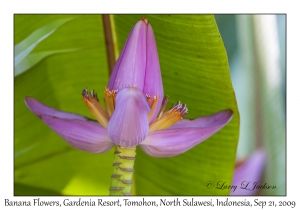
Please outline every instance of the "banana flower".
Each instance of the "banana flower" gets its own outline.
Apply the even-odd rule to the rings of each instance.
[[[30,97],[25,98],[26,106],[63,139],[73,147],[91,153],[103,153],[108,151],[116,145],[114,168],[112,178],[111,195],[129,195],[132,182],[132,177],[136,146],[140,146],[146,154],[156,157],[167,157],[179,155],[205,140],[218,131],[230,121],[233,115],[232,110],[224,110],[212,115],[191,120],[182,118],[187,114],[188,110],[186,105],[179,102],[175,104],[169,109],[165,110],[168,99],[164,94],[157,49],[153,30],[147,19],[143,18],[135,24],[131,31],[120,55],[115,65],[109,81],[104,93],[105,109],[100,105],[96,92],[85,89],[82,92],[83,100],[97,121],[88,118],[80,115],[61,111],[51,108]]]

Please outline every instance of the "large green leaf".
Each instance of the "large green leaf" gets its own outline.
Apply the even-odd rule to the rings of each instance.
[[[50,106],[63,110],[77,113],[92,117],[81,100],[81,90],[86,87],[98,90],[100,96],[109,79],[101,15],[83,15],[75,18],[61,26],[52,34],[38,44],[31,54],[50,51],[72,49],[82,49],[73,52],[54,54],[42,59],[32,67],[15,78],[15,181],[23,185],[46,189],[64,194],[90,194],[107,195],[111,177],[113,157],[112,151],[101,155],[94,155],[78,151],[70,147],[48,128],[25,107],[24,96],[30,95]],[[146,15],[155,32],[161,65],[165,94],[169,95],[170,103],[180,100],[188,105],[189,110],[188,119],[211,114],[224,109],[232,109],[234,113],[234,118],[227,126],[215,135],[189,151],[176,157],[161,159],[148,156],[139,149],[135,166],[135,194],[140,195],[224,195],[229,194],[229,190],[211,189],[206,189],[206,183],[210,181],[216,184],[219,180],[230,184],[232,179],[238,135],[239,123],[239,116],[229,74],[226,52],[215,21],[213,15]],[[15,15],[15,44],[17,44],[41,27],[66,16],[48,15],[37,16],[33,15]],[[115,31],[118,46],[120,50],[131,28],[142,15],[114,15]]]
[[[55,54],[44,59],[28,70],[15,78],[15,181],[20,183],[48,189],[68,194],[106,194],[110,184],[111,164],[114,156],[109,153],[101,155],[94,155],[75,150],[65,143],[25,107],[24,96],[32,96],[50,106],[63,110],[77,113],[92,117],[82,100],[81,91],[86,87],[93,88],[101,93],[106,85],[109,77],[107,67],[101,15],[83,15],[73,19],[59,28],[51,35],[36,46],[32,53],[38,53],[50,51],[78,48],[82,50],[72,52]],[[65,16],[55,15],[15,15],[15,44],[25,38],[38,29],[58,19],[66,18]],[[24,27],[24,31],[19,30]]]

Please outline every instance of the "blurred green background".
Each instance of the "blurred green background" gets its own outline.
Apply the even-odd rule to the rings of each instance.
[[[186,117],[191,118],[212,114],[218,111],[229,108],[234,111],[234,118],[226,127],[203,143],[178,157],[160,159],[147,156],[139,148],[135,165],[133,194],[140,195],[228,195],[230,190],[207,189],[205,184],[209,181],[216,182],[222,180],[231,183],[236,158],[246,158],[258,147],[263,147],[267,152],[267,162],[264,172],[264,181],[277,186],[276,190],[262,192],[263,195],[284,195],[286,182],[285,125],[285,16],[220,15],[112,15],[113,24],[112,28],[115,39],[114,45],[120,52],[132,26],[143,16],[147,18],[153,27],[156,38],[165,92],[170,98],[169,106],[178,100],[188,105],[189,113]],[[14,195],[108,195],[113,159],[113,151],[98,155],[82,152],[70,147],[26,108],[24,101],[25,96],[31,96],[52,107],[57,109],[81,114],[93,118],[81,100],[81,90],[86,87],[96,90],[100,97],[109,79],[109,70],[106,51],[107,45],[105,41],[102,15],[15,15],[14,20],[15,61],[14,100],[15,126],[14,141]]]
[[[263,175],[262,183],[266,183],[276,186],[276,190],[268,192],[264,191],[260,192],[263,195],[286,195],[286,15],[282,14],[280,15],[215,15],[226,49],[229,58],[230,72],[237,99],[241,119],[240,134],[237,155],[238,160],[248,157],[256,148],[261,147],[266,151],[267,157],[266,165]]]

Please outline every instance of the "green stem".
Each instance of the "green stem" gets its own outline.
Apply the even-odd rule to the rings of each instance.
[[[136,152],[136,147],[126,148],[118,146],[116,146],[115,156],[113,166],[113,175],[111,176],[112,180],[110,190],[110,195],[132,195],[130,194],[132,183],[132,177],[134,169],[133,169]]]

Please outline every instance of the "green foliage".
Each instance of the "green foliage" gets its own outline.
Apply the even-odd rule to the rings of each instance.
[[[108,195],[112,170],[113,155],[111,151],[105,154],[96,155],[82,152],[70,147],[26,108],[23,100],[26,95],[31,96],[50,106],[60,110],[78,113],[93,118],[81,100],[81,92],[84,87],[95,89],[100,97],[109,78],[103,29],[101,15],[64,16],[60,15],[15,15],[15,45],[40,28],[57,20],[69,17],[73,18],[58,28],[32,50],[31,54],[76,49],[70,52],[62,52],[48,55],[39,60],[26,71],[15,77],[15,183],[16,193],[20,184],[39,189],[43,188],[66,195]],[[135,165],[134,184],[135,194],[140,195],[229,195],[229,190],[211,189],[206,189],[206,183],[210,181],[214,182],[223,181],[230,185],[233,173],[239,128],[239,115],[229,73],[227,55],[213,15],[146,15],[153,28],[156,37],[160,60],[165,94],[169,95],[170,103],[180,100],[188,105],[189,110],[188,119],[211,114],[224,109],[232,109],[234,113],[234,118],[226,127],[203,143],[183,154],[176,157],[163,159],[150,157],[139,149]],[[115,31],[118,46],[120,51],[132,27],[143,15],[114,15]]]

